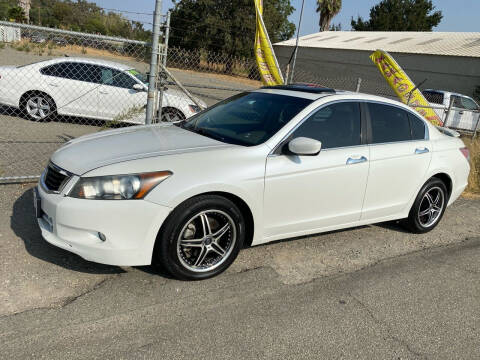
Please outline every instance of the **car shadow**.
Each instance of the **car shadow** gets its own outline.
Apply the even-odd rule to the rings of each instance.
[[[99,264],[87,261],[83,259],[79,256],[51,245],[42,238],[40,230],[35,217],[33,206],[33,189],[28,189],[14,203],[10,224],[11,228],[18,237],[23,240],[26,249],[29,254],[39,259],[73,271],[85,273],[98,274],[115,274],[124,273],[125,271],[119,267]]]

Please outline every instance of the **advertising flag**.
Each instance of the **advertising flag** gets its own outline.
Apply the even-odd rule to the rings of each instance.
[[[263,0],[254,0],[256,11],[256,25],[255,48],[255,54],[256,60],[263,84],[268,86],[275,85],[280,85],[284,84],[284,79],[273,50],[263,19]]]
[[[415,85],[409,77],[393,58],[386,51],[378,50],[371,54],[370,58],[378,68],[386,80],[395,92],[402,102],[412,107],[434,125],[442,126],[443,122],[431,107],[431,105],[423,95],[420,90],[415,88]]]

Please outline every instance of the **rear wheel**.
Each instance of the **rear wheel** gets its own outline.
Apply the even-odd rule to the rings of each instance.
[[[162,111],[161,121],[164,122],[175,122],[180,121],[185,119],[184,115],[180,110],[172,108],[167,108],[163,110]]]
[[[416,199],[410,211],[409,216],[405,221],[405,225],[413,232],[418,233],[425,233],[431,231],[437,226],[444,214],[448,201],[448,192],[444,182],[437,178],[432,178],[423,186]]]
[[[42,93],[31,93],[24,96],[22,100],[22,110],[27,117],[31,120],[36,121],[41,121],[45,120],[55,113],[55,104],[52,98],[46,94]]]
[[[197,280],[209,278],[219,274],[229,267],[234,261],[243,245],[245,237],[245,222],[242,214],[236,205],[226,198],[215,195],[205,195],[196,197],[188,200],[175,209],[166,221],[158,237],[153,261],[164,268],[177,278],[187,280]]]

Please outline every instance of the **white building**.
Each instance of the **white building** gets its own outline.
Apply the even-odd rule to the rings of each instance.
[[[480,85],[480,33],[416,32],[370,32],[341,31],[337,32],[322,32],[300,37],[295,80],[304,81],[328,82],[324,85],[340,87],[343,82],[351,89],[354,85],[356,78],[362,78],[362,90],[375,93],[388,91],[388,85],[369,58],[370,54],[377,49],[382,49],[390,53],[417,85],[426,79],[421,88],[431,88],[452,91],[471,95],[476,87]],[[295,39],[274,44],[275,51],[283,70],[295,47]]]

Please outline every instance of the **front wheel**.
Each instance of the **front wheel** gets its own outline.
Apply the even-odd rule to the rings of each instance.
[[[448,192],[444,182],[437,178],[432,178],[421,189],[410,211],[409,216],[405,221],[405,225],[414,233],[425,233],[431,231],[437,226],[444,214],[448,201]]]
[[[172,108],[169,108],[162,110],[161,121],[164,122],[175,122],[180,121],[185,119],[184,115],[180,110]]]
[[[154,255],[154,262],[164,267],[176,278],[187,280],[197,280],[209,278],[218,275],[230,266],[234,261],[243,245],[245,237],[245,222],[242,214],[236,205],[226,198],[215,195],[205,195],[196,197],[188,200],[175,209],[166,221],[158,237]]]

